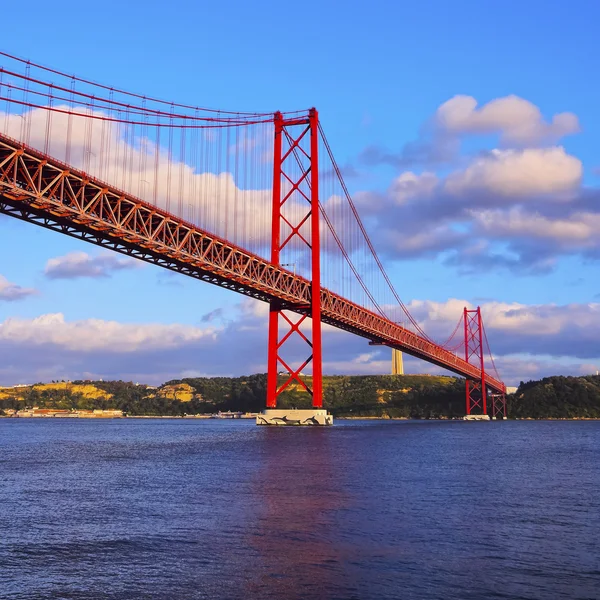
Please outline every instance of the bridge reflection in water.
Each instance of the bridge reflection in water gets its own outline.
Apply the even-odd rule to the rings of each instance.
[[[350,506],[350,500],[346,492],[350,484],[345,470],[334,467],[345,460],[329,428],[259,428],[261,435],[261,451],[260,468],[256,470],[250,488],[259,509],[246,539],[248,547],[255,557],[259,572],[258,577],[248,580],[247,597],[291,598],[313,598],[352,597],[356,590],[352,583],[353,576],[345,567],[356,557],[358,549],[354,543],[339,538],[339,518]]]

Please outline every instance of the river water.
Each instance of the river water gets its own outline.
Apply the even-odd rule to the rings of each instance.
[[[338,421],[333,428],[261,428],[248,421],[0,419],[0,599],[119,599],[288,598],[345,599],[485,599],[489,598],[600,599],[600,422],[492,422]]]

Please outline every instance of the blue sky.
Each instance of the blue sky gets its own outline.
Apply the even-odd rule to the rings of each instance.
[[[591,235],[600,221],[600,147],[600,84],[596,82],[598,4],[592,1],[556,2],[321,2],[289,6],[276,2],[104,2],[100,5],[77,4],[59,12],[50,2],[29,2],[27,17],[17,3],[4,6],[1,50],[103,83],[168,100],[233,110],[289,110],[316,106],[338,162],[353,174],[347,182],[372,229],[374,239],[405,302],[410,302],[426,327],[453,330],[450,299],[483,305],[491,343],[508,383],[552,373],[585,373],[600,368],[600,284],[598,280],[600,237]],[[151,382],[184,374],[239,374],[265,370],[264,308],[248,305],[240,296],[147,266],[121,265],[94,247],[2,217],[0,225],[0,273],[6,282],[0,308],[1,385],[45,378],[91,376],[135,378]],[[330,350],[324,370],[333,372],[388,372],[388,355],[328,331]],[[51,278],[47,261],[77,252],[89,255],[79,277]],[[477,105],[467,118],[442,127],[438,108],[457,96],[474,98]],[[406,159],[406,145],[415,142],[438,151],[444,143],[457,146],[446,161]],[[101,322],[117,336],[91,349],[69,341]],[[109,346],[120,335],[146,340],[155,350],[124,357]],[[45,339],[38,320],[49,314],[61,314],[63,334]],[[171,349],[159,349],[161,327],[189,327],[193,340],[178,332]],[[488,103],[513,96],[522,102],[498,104],[501,115],[481,112]],[[572,114],[570,125],[551,129],[554,115]],[[15,361],[26,350],[37,355],[29,368]],[[429,371],[428,365],[408,360],[407,367],[414,372]],[[439,217],[453,201],[461,216]],[[540,110],[539,122],[528,111],[532,105]],[[466,106],[455,100],[453,116]],[[229,357],[233,347],[240,349],[235,362]]]

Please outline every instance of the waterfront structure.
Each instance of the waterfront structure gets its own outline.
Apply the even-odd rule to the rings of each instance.
[[[268,409],[256,416],[256,421],[257,425],[275,426],[328,426],[333,425],[333,416],[327,413],[326,409]]]
[[[123,417],[123,411],[118,409],[95,409],[91,410],[81,409],[75,409],[71,410],[67,409],[45,408],[33,407],[15,411],[10,415],[19,418],[119,418]]]

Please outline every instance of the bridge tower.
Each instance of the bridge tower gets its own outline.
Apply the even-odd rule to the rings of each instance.
[[[294,381],[311,395],[313,408],[322,409],[322,377],[320,243],[320,228],[318,151],[319,131],[318,111],[312,108],[307,116],[284,118],[280,112],[275,114],[271,260],[274,265],[282,266],[281,253],[285,248],[296,258],[310,265],[311,297],[308,305],[294,308],[301,311],[300,315],[285,312],[286,302],[279,300],[271,300],[269,316],[267,393],[267,409],[276,409],[278,396]],[[287,342],[299,340],[306,344],[308,356],[300,366],[296,368],[287,363],[282,352]],[[312,368],[312,381],[305,376],[304,370],[310,364]],[[278,374],[281,370],[285,375],[285,379],[280,386]],[[310,261],[299,257],[302,251],[309,253]],[[310,316],[310,326],[306,327],[308,320]]]
[[[481,371],[481,380],[476,380],[466,379],[466,415],[487,415],[487,399],[485,373],[484,359],[483,330],[480,307],[470,310],[465,307],[464,314],[465,361],[478,365]]]
[[[496,419],[507,419],[506,396],[506,389],[501,393],[492,393],[490,394],[492,402],[492,417]]]

